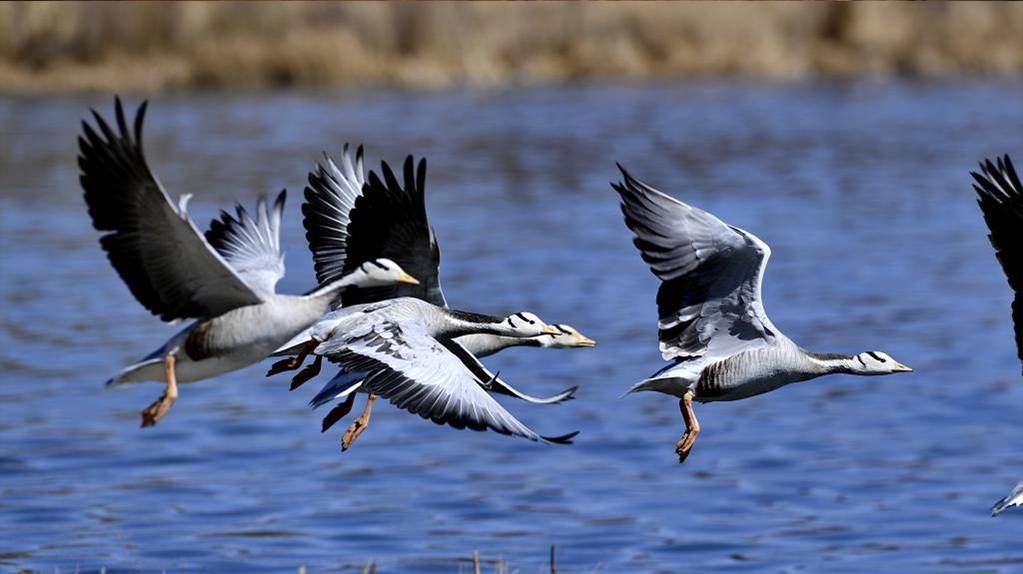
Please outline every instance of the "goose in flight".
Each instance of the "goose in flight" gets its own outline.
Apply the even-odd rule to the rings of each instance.
[[[442,307],[448,306],[439,279],[440,251],[435,232],[428,222],[425,203],[426,159],[420,159],[417,166],[412,155],[406,157],[403,167],[404,185],[400,183],[387,162],[381,162],[381,178],[371,171],[368,181],[363,174],[363,148],[357,148],[354,162],[350,159],[347,143],[343,149],[340,167],[328,156],[309,176],[309,186],[305,189],[304,222],[318,280],[325,281],[365,260],[382,257],[390,258],[421,280],[418,285],[398,285],[369,289],[353,289],[341,295],[341,303],[346,306],[404,296],[412,296]],[[477,334],[458,338],[468,351],[478,356],[485,356],[513,346],[531,346],[549,348],[593,347],[596,343],[571,326],[560,325],[560,333],[527,338]]]
[[[771,250],[755,235],[726,223],[708,213],[677,200],[636,179],[619,164],[624,180],[611,186],[619,193],[626,224],[635,235],[634,242],[642,257],[662,283],[657,294],[659,343],[663,358],[672,363],[626,392],[657,391],[678,397],[686,429],[675,448],[681,464],[686,459],[701,429],[691,403],[745,399],[793,383],[833,373],[881,375],[912,370],[884,353],[871,351],[853,355],[807,352],[787,338],[770,322],[760,298],[763,275]]]
[[[488,394],[496,378],[455,340],[468,334],[492,334],[507,337],[536,337],[542,334],[554,334],[558,331],[530,313],[519,313],[503,318],[440,307],[414,297],[399,297],[378,302],[358,304],[329,313],[307,331],[313,354],[341,365],[341,372],[325,384],[310,403],[314,408],[336,400],[344,400],[324,418],[324,430],[351,411],[356,391],[367,392],[371,396],[366,409],[343,438],[342,449],[346,451],[367,426],[375,396],[382,396],[398,407],[440,424],[476,430],[491,429],[495,432],[554,443],[568,443],[577,433],[554,437],[542,437],[518,421]]]
[[[448,307],[439,280],[440,252],[435,234],[428,221],[424,197],[426,164],[422,159],[417,166],[410,155],[403,164],[403,186],[385,161],[381,163],[382,178],[370,171],[368,181],[364,175],[362,146],[358,148],[353,162],[346,143],[338,165],[328,155],[309,176],[309,186],[305,189],[304,221],[318,279],[326,282],[368,258],[386,257],[397,262],[422,281],[416,285],[394,285],[369,289],[352,289],[342,294],[341,303],[346,306],[381,301],[402,296],[415,297],[440,307]],[[457,342],[469,356],[482,357],[513,346],[529,346],[549,348],[593,347],[596,343],[569,325],[558,324],[548,333],[532,337],[509,337],[492,334],[471,334],[456,338]],[[550,397],[538,398],[516,390],[495,375],[489,390],[540,404],[552,404],[571,398],[577,386]],[[299,367],[311,347],[289,344],[289,351],[275,354],[299,353],[296,357],[280,361],[273,366],[268,375]],[[311,365],[294,377],[292,389],[319,374],[321,361],[318,356]],[[324,430],[337,419],[329,414],[324,420]],[[307,334],[297,338],[309,342]],[[371,393],[369,405],[375,400]]]
[[[139,303],[165,321],[197,320],[146,357],[130,365],[108,381],[108,385],[155,380],[167,384],[162,397],[142,411],[142,427],[152,426],[165,415],[178,396],[177,383],[198,381],[250,365],[265,358],[282,343],[317,320],[339,293],[351,286],[366,287],[416,281],[393,262],[382,259],[358,267],[302,296],[276,294],[275,285],[285,272],[278,236],[285,198],[283,190],[270,207],[265,197],[259,201],[254,218],[239,205],[235,217],[224,211],[203,236],[187,213],[188,194],[175,205],[149,168],[142,149],[142,131],[147,102],[138,107],[131,129],[119,98],[115,100],[116,130],[93,110],[96,127],[83,120],[79,146],[80,181],[94,228],[105,233],[99,240],[110,261]]]
[[[1014,294],[1014,300],[1011,306],[1018,358],[1023,362],[1023,187],[1009,156],[1006,155],[995,162],[988,160],[980,164],[981,173],[971,172],[975,182],[974,187],[984,219],[990,231],[989,238]],[[998,502],[992,509],[993,517],[1009,507],[1023,505],[1023,482],[1020,482],[1007,497]]]

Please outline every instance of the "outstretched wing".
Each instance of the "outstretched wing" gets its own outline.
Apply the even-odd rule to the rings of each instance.
[[[93,224],[97,230],[107,232],[100,241],[112,264],[139,302],[151,312],[166,321],[190,318],[209,318],[242,306],[260,303],[261,299],[206,241],[188,216],[185,207],[189,196],[183,196],[176,208],[148,167],[142,148],[142,128],[146,105],[145,101],[137,110],[132,132],[127,123],[119,97],[115,104],[117,132],[97,113],[92,111],[99,133],[83,120],[83,135],[78,138],[80,180]]]
[[[971,172],[976,182],[973,187],[978,196],[978,202],[990,232],[989,238],[1014,294],[1012,312],[1018,356],[1023,362],[1023,186],[1008,155],[994,163],[988,159],[980,165],[982,174]]]
[[[346,144],[340,169],[329,157],[310,174],[303,211],[309,245],[313,252],[318,282],[324,284],[336,279],[367,261],[380,258],[392,259],[421,282],[416,286],[405,284],[367,289],[350,289],[341,298],[345,306],[405,296],[417,297],[439,306],[447,306],[439,282],[440,250],[426,215],[424,191],[426,163],[424,159],[414,171],[412,156],[407,157],[404,168],[405,187],[399,183],[388,165],[382,162],[383,181],[372,171],[367,182],[363,175],[362,147],[357,150],[354,167],[349,157]]]
[[[259,199],[256,210],[256,219],[252,218],[241,204],[236,204],[236,216],[221,210],[220,220],[214,219],[205,235],[206,239],[230,265],[249,287],[262,297],[274,294],[277,282],[285,275],[284,258],[280,248],[279,238],[280,226],[287,192],[282,190],[270,209],[265,196]]]
[[[558,437],[542,437],[518,421],[481,388],[481,382],[450,352],[429,334],[422,319],[372,321],[345,333],[336,332],[313,351],[338,364],[351,376],[337,377],[314,398],[312,404],[318,406],[332,400],[350,388],[360,375],[364,378],[360,389],[387,398],[392,404],[436,423],[475,430],[489,429],[502,434],[524,437],[530,440],[565,443],[575,434]]]
[[[318,164],[315,171],[310,173],[308,178],[309,184],[305,189],[305,202],[302,207],[307,240],[313,255],[315,272],[320,286],[338,279],[345,274],[348,251],[350,212],[354,208],[356,198],[360,196],[365,182],[363,163],[363,149],[360,145],[357,150],[354,165],[349,155],[349,146],[346,142],[343,149],[340,167],[325,153],[323,163]],[[357,262],[352,268],[359,266]]]
[[[406,296],[419,298],[438,306],[446,306],[439,279],[440,250],[427,218],[424,193],[426,166],[426,159],[421,159],[416,167],[412,156],[407,156],[403,167],[404,185],[400,184],[387,162],[381,162],[382,180],[376,173],[371,171],[361,196],[356,199],[348,227],[348,255],[344,267],[346,271],[354,268],[363,262],[378,258],[390,258],[420,281],[419,285],[398,284],[368,289],[351,289],[342,295],[343,305],[350,305]]]
[[[653,272],[662,282],[657,295],[660,348],[665,359],[683,361],[707,355],[728,355],[752,346],[771,344],[781,337],[766,315],[761,300],[761,286],[763,273],[770,255],[769,247],[751,233],[725,223],[708,213],[679,201],[634,178],[619,165],[625,181],[611,186],[619,193],[626,224],[636,236],[634,243]]]

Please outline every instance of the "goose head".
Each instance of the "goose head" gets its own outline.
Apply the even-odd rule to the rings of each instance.
[[[869,351],[858,354],[852,359],[852,372],[861,375],[884,375],[899,372],[910,372],[914,369],[900,363],[887,354],[879,351]]]
[[[418,285],[419,281],[407,273],[394,261],[384,258],[379,258],[362,263],[352,274],[352,284],[359,287],[374,287],[385,286],[400,283]]]
[[[555,335],[540,337],[541,346],[552,348],[563,348],[592,347],[596,345],[596,341],[585,336],[576,329],[569,325],[565,324],[557,324],[553,326],[561,332]]]
[[[508,316],[501,320],[497,327],[501,335],[517,337],[536,337],[542,335],[556,335],[562,333],[557,328],[547,324],[534,314],[529,312],[519,312]]]

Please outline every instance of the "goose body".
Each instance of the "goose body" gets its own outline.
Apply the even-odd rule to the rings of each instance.
[[[281,344],[318,320],[327,309],[333,296],[314,297],[275,294],[259,304],[237,308],[211,319],[193,322],[139,362],[128,366],[106,383],[110,385],[164,380],[163,358],[170,353],[177,354],[176,373],[178,383],[190,383],[210,378],[249,366],[270,356]]]
[[[414,297],[399,297],[378,302],[354,305],[328,313],[308,331],[309,340],[294,339],[286,347],[312,347],[311,353],[339,364],[343,369],[323,387],[310,403],[315,408],[336,400],[345,400],[327,416],[324,429],[349,411],[356,391],[385,397],[396,406],[440,424],[476,430],[490,429],[496,432],[551,442],[567,442],[574,434],[550,438],[542,437],[523,425],[488,395],[495,385],[504,385],[458,343],[456,338],[469,334],[491,334],[513,337],[532,337],[555,330],[530,313],[519,313],[503,318],[439,307]],[[352,437],[342,442],[346,449],[354,441]]]
[[[761,297],[762,277],[772,250],[766,244],[750,232],[728,224],[710,214],[671,197],[634,178],[620,165],[624,180],[611,186],[619,193],[625,223],[635,235],[634,243],[652,271],[662,282],[657,295],[659,343],[663,358],[671,363],[647,379],[632,386],[628,392],[655,391],[678,397],[687,431],[675,447],[681,463],[685,460],[700,430],[691,402],[736,401],[769,392],[787,385],[834,373],[880,375],[911,370],[880,351],[852,355],[807,352],[775,328],[764,309]]]
[[[94,111],[95,128],[83,121],[83,135],[79,138],[81,183],[94,228],[107,233],[99,240],[113,265],[140,304],[165,321],[196,320],[151,354],[121,371],[108,385],[159,379],[168,385],[163,397],[143,412],[143,427],[157,423],[177,398],[177,382],[195,382],[256,363],[315,320],[343,290],[355,286],[369,287],[413,280],[394,263],[383,260],[358,267],[304,296],[276,294],[275,287],[285,270],[279,243],[279,231],[286,195],[282,190],[271,207],[265,197],[258,202],[255,218],[238,204],[235,216],[226,212],[202,235],[187,213],[188,195],[175,205],[149,168],[142,149],[142,130],[146,104],[141,105],[130,128],[120,101],[115,100],[116,130]]]

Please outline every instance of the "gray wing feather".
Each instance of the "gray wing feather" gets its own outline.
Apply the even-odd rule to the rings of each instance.
[[[323,391],[314,400],[314,404],[322,404],[336,397],[338,393],[362,376],[362,390],[385,397],[394,405],[440,424],[475,430],[489,429],[502,434],[524,437],[532,441],[565,442],[571,437],[542,437],[518,421],[481,388],[480,381],[449,351],[428,333],[425,323],[420,319],[395,321],[383,320],[364,324],[345,333],[335,332],[330,339],[320,344],[314,352],[338,364],[351,376]]]
[[[138,301],[151,312],[166,321],[217,316],[238,307],[261,303],[261,299],[207,242],[186,213],[187,194],[176,207],[150,170],[142,149],[142,129],[146,103],[139,106],[132,131],[128,126],[121,103],[118,98],[115,105],[117,132],[97,113],[92,111],[99,133],[83,120],[83,135],[78,138],[80,180],[93,224],[97,230],[107,232],[100,241],[112,264]]]
[[[753,234],[725,223],[708,213],[679,201],[634,178],[619,165],[625,181],[611,186],[619,193],[626,224],[635,235],[634,243],[653,272],[663,282],[657,294],[660,348],[665,359],[683,361],[701,357],[709,353],[727,355],[754,346],[773,343],[781,337],[766,315],[761,300],[762,276],[770,255],[770,248]]]
[[[346,142],[343,149],[339,166],[325,153],[323,163],[318,164],[315,171],[309,174],[309,185],[305,190],[305,202],[302,208],[307,240],[312,251],[317,279],[321,286],[339,278],[344,274],[348,251],[350,214],[365,184],[362,146],[357,147],[354,165],[349,154],[349,146]]]
[[[287,191],[282,190],[270,208],[265,196],[258,200],[255,220],[241,204],[236,204],[236,216],[221,210],[221,217],[212,221],[209,229],[205,235],[206,239],[231,266],[235,271],[255,292],[264,297],[274,293],[276,284],[285,274],[284,257],[280,250],[279,233]]]
[[[992,516],[996,516],[1008,508],[1016,506],[1023,506],[1023,481],[1021,481],[1013,488],[1009,495],[998,501],[992,508]]]

